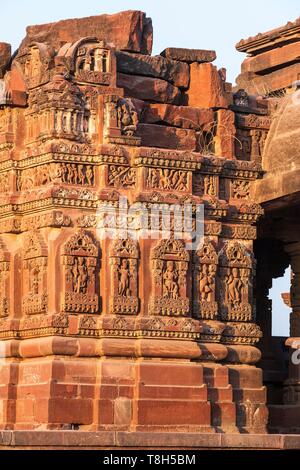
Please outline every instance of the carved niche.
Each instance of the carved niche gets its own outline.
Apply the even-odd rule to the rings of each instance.
[[[203,319],[216,319],[218,311],[218,306],[216,300],[216,278],[218,259],[217,253],[213,244],[209,239],[205,238],[201,247],[194,253],[194,274],[193,278],[194,286],[194,295],[193,312],[195,317]]]
[[[111,248],[110,255],[111,276],[112,296],[110,306],[110,313],[115,314],[137,314],[139,306],[138,293],[138,266],[139,252],[137,244],[129,238],[127,239],[119,239],[114,242]]]
[[[254,262],[252,254],[247,249],[244,245],[239,242],[227,242],[221,252],[219,258],[220,269],[219,267],[220,287],[219,291],[220,299],[220,312],[222,320],[231,321],[252,321],[252,293],[253,289],[252,282]]]
[[[151,254],[153,277],[153,293],[150,299],[149,308],[150,314],[168,316],[187,316],[189,313],[189,299],[187,295],[187,274],[189,259],[189,255],[185,248],[184,244],[181,240],[171,239],[163,240],[153,249]]]
[[[46,83],[50,80],[50,69],[52,68],[53,62],[54,51],[47,45],[42,43],[34,42],[25,49],[25,50],[18,54],[16,58],[16,62],[20,65],[26,82],[29,89],[33,89]]]
[[[64,245],[62,251],[63,276],[64,282],[62,306],[63,312],[78,314],[79,313],[98,313],[99,309],[99,298],[98,294],[99,288],[98,281],[99,283],[99,249],[96,243],[90,234],[85,231],[81,230],[72,236]]]
[[[23,293],[22,306],[24,314],[38,314],[47,312],[48,303],[47,282],[47,265],[48,255],[46,243],[39,232],[33,232],[26,235],[24,239],[23,258]]]
[[[9,315],[10,311],[9,301],[10,273],[10,255],[2,239],[0,239],[0,317],[5,317]]]
[[[113,144],[135,145],[139,146],[141,142],[141,138],[137,136],[138,122],[138,115],[131,99],[129,98],[122,98],[116,95],[107,95],[103,97],[104,119],[103,125],[104,139],[105,142]]]
[[[63,45],[58,54],[59,57],[64,59],[69,68],[70,72],[74,77],[77,82],[87,83],[101,85],[111,86],[116,87],[116,63],[114,49],[103,41],[99,41],[97,38],[87,37],[79,40],[71,45]]]

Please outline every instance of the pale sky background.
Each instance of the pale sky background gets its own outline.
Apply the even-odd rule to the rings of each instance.
[[[157,54],[167,47],[180,47],[206,49],[214,49],[217,53],[216,66],[227,68],[227,79],[233,83],[240,70],[240,65],[245,56],[235,50],[235,44],[241,39],[275,28],[295,19],[300,15],[300,5],[299,0],[253,0],[249,1],[237,0],[216,0],[212,1],[204,0],[105,0],[51,0],[47,2],[40,0],[0,0],[0,18],[1,22],[0,41],[10,42],[15,50],[25,35],[25,29],[27,25],[46,23],[62,19],[89,16],[105,13],[113,13],[124,10],[142,10],[152,19],[154,28],[154,37],[153,54]],[[276,280],[271,295],[273,299],[274,310],[273,319],[273,334],[280,335],[288,335],[288,314],[289,310],[280,299],[280,293],[289,291],[289,274],[284,279]]]

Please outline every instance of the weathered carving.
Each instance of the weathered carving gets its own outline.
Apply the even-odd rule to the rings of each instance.
[[[136,170],[132,168],[122,166],[110,165],[108,168],[108,185],[116,188],[121,187],[130,188],[135,186],[136,182]]]
[[[188,173],[185,171],[174,170],[158,168],[148,168],[147,170],[146,187],[150,189],[170,190],[183,191],[188,191]]]
[[[250,182],[246,180],[233,180],[231,183],[231,197],[235,199],[247,199],[249,198],[250,190]]]
[[[215,197],[218,195],[218,178],[217,176],[206,174],[208,175],[203,175],[197,173],[197,174],[193,175],[193,189],[194,193],[200,196],[206,196],[204,195]]]
[[[187,273],[189,258],[189,254],[185,249],[182,240],[163,240],[153,249],[151,254],[153,274],[153,279],[152,296],[150,300],[149,309],[150,313],[155,315],[186,316],[189,312],[189,299],[187,296]]]
[[[62,249],[62,259],[64,270],[64,287],[62,303],[62,308],[64,312],[73,313],[98,313],[99,309],[99,281],[98,277],[99,271],[99,248],[89,233],[82,230],[72,236]]]
[[[92,165],[87,165],[71,163],[53,163],[37,166],[36,167],[20,171],[17,178],[17,188],[19,191],[31,189],[35,187],[42,186],[52,182],[53,183],[63,183],[75,185],[88,185],[92,186],[94,183],[94,171]]]
[[[47,248],[44,240],[39,232],[35,231],[27,234],[24,239],[23,252],[23,265],[24,281],[22,305],[23,310],[25,314],[38,314],[47,312],[48,302],[47,273]]]
[[[138,280],[137,282],[139,252],[137,245],[134,241],[128,238],[129,239],[120,239],[115,241],[112,246],[110,253],[112,296],[110,306],[111,313],[122,314],[137,314],[139,306],[138,293]]]
[[[252,298],[252,289],[253,259],[251,254],[244,245],[238,242],[227,242],[222,250],[220,254],[220,287],[219,298],[221,319],[229,321],[251,321],[252,317],[252,307],[250,303]]]
[[[208,240],[210,239],[204,239],[202,246],[196,252],[194,256],[194,279],[193,302],[193,311],[195,316],[204,319],[215,319],[217,315],[217,302],[215,301],[216,295],[216,276],[218,260],[218,256],[213,243]]]
[[[9,291],[10,285],[10,255],[2,239],[0,239],[0,317],[7,317],[10,312],[10,295]]]

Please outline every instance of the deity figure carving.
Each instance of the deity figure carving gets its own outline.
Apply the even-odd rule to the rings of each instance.
[[[10,277],[11,275],[10,270],[11,266],[10,255],[2,239],[0,239],[0,317],[7,317],[10,312],[10,304],[9,300],[10,292],[9,294],[10,282]]]
[[[24,284],[22,306],[25,314],[33,314],[46,313],[48,304],[47,283],[47,248],[44,240],[39,232],[32,232],[27,235],[24,240],[23,259]]]
[[[249,302],[252,298],[252,281],[254,265],[254,261],[246,246],[238,242],[227,242],[220,253],[220,310],[222,319],[230,321],[251,321],[253,317],[252,306]]]
[[[212,242],[207,238],[205,238],[201,246],[194,254],[194,280],[193,311],[195,316],[205,319],[215,319],[217,315],[217,304],[215,300],[216,290],[216,275],[218,259],[218,255]]]
[[[62,308],[64,312],[75,313],[98,313],[99,307],[99,264],[98,260],[99,256],[99,249],[97,244],[89,233],[82,230],[72,236],[68,242],[62,247],[63,267],[63,276],[65,280],[62,304]]]
[[[139,309],[138,288],[138,267],[139,253],[138,244],[129,238],[127,239],[119,239],[114,242],[110,250],[111,278],[112,293],[110,305],[110,312],[114,314],[137,314]]]
[[[154,275],[152,290],[152,294],[149,305],[149,313],[156,315],[179,316],[187,316],[189,313],[189,299],[187,293],[187,274],[189,259],[189,255],[184,246],[184,243],[179,240],[172,239],[168,240],[162,240],[157,246],[152,249],[151,257],[152,261],[152,267]]]
[[[178,297],[179,288],[178,283],[178,274],[175,268],[174,263],[173,261],[167,261],[163,275],[163,297],[165,297],[173,299],[177,299]]]
[[[134,107],[129,99],[119,99],[117,103],[117,112],[118,126],[121,130],[121,134],[127,135],[128,136],[132,136],[136,133],[137,129],[138,119],[137,113]]]

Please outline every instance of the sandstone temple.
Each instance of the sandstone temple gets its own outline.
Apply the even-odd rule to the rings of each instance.
[[[160,55],[152,56],[152,21],[140,10],[27,27],[26,36],[15,53],[7,42],[0,45],[0,445],[53,445],[63,441],[68,446],[86,438],[98,446],[190,445],[195,446],[246,445],[276,447],[291,435],[300,447],[300,308],[300,18],[277,29],[239,41],[236,47],[245,57],[234,88],[226,79],[226,69],[214,66],[215,51],[167,47]],[[290,338],[272,337],[272,305],[268,295],[274,279],[281,276],[291,266],[291,291],[282,296],[290,308]],[[181,214],[172,209],[188,208],[189,240],[179,237]],[[198,207],[202,215],[202,233],[198,245],[191,240],[198,221]]]

